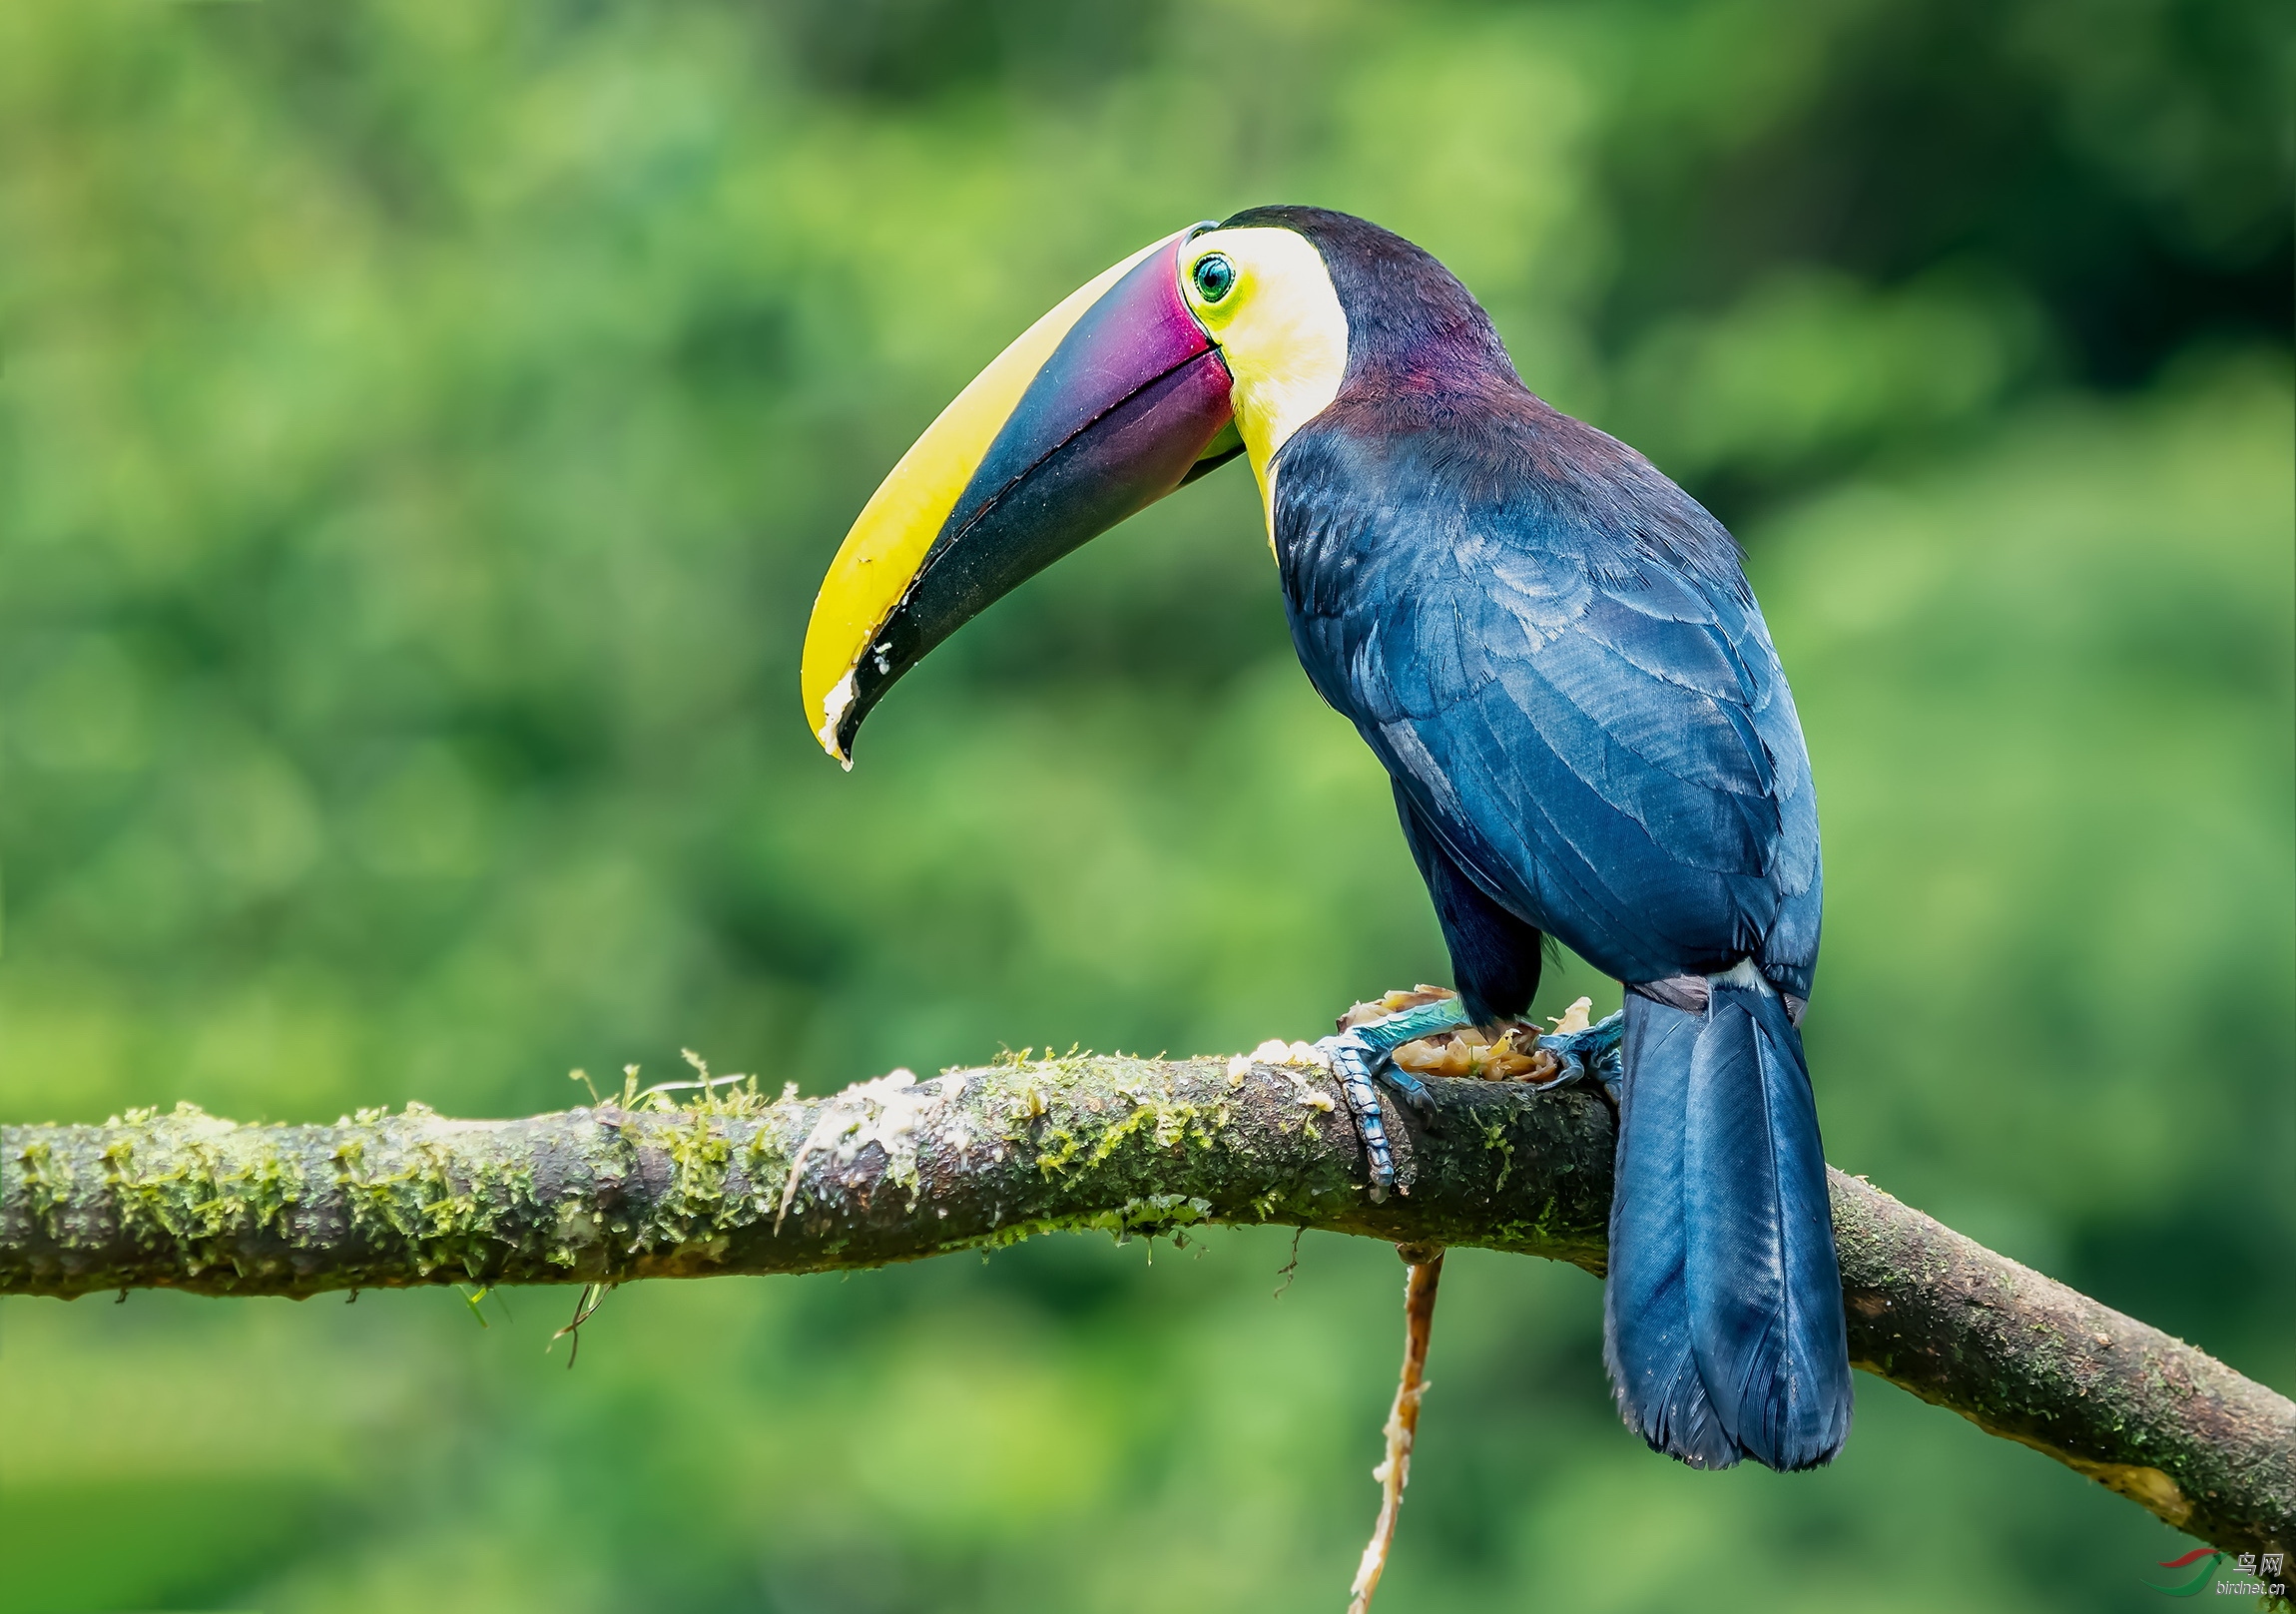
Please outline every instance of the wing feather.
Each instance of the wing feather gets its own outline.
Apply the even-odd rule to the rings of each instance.
[[[1542,497],[1533,478],[1503,496],[1470,497],[1391,442],[1374,457],[1298,440],[1286,450],[1278,524],[1296,644],[1321,693],[1356,724],[1443,843],[1486,894],[1611,972],[1633,981],[1775,952],[1765,938],[1792,941],[1785,974],[1804,982],[1815,951],[1816,828],[1800,729],[1765,627],[1720,529],[1683,495],[1658,511],[1684,528],[1665,544],[1641,539],[1656,518],[1647,506],[1618,533],[1587,525],[1588,497]],[[1503,477],[1479,477],[1475,489],[1506,487]]]

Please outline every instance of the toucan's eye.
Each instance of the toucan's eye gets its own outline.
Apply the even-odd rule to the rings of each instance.
[[[1212,253],[1199,260],[1192,270],[1193,281],[1199,294],[1205,302],[1216,303],[1222,300],[1234,285],[1236,278],[1236,270],[1231,261],[1221,254]]]

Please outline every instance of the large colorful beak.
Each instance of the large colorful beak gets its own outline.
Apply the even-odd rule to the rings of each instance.
[[[853,741],[864,716],[899,677],[970,617],[1050,563],[1241,450],[1230,403],[1231,376],[1217,349],[1181,296],[1178,252],[1202,225],[1166,238],[1118,264],[1065,299],[1012,343],[951,402],[878,487],[845,539],[818,595],[803,654],[802,685],[808,720],[826,751],[849,766]]]

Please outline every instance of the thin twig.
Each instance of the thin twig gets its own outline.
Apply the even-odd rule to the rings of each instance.
[[[585,1285],[569,1323],[554,1334],[546,1346],[546,1352],[562,1338],[571,1340],[567,1368],[571,1371],[578,1355],[581,1329],[600,1307],[613,1286],[608,1284],[593,1283]]]
[[[1280,1299],[1295,1281],[1300,1260],[1300,1245],[1306,1229],[1302,1226],[1295,1227],[1289,1260],[1279,1271],[1278,1275],[1281,1281],[1272,1294],[1272,1299]]]
[[[1425,1372],[1443,1258],[1441,1248],[1419,1245],[1400,1245],[1397,1250],[1408,1266],[1406,1297],[1406,1345],[1396,1397],[1385,1426],[1385,1457],[1372,1473],[1382,1487],[1382,1506],[1352,1586],[1349,1614],[1367,1614],[1390,1555],[1405,1492],[1422,1401],[1428,1388]]]

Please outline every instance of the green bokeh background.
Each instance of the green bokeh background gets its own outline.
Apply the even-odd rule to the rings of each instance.
[[[781,4],[31,0],[0,9],[0,1116],[74,1120],[186,1098],[234,1117],[306,1120],[407,1099],[483,1116],[563,1106],[569,1067],[676,1074],[679,1048],[819,1091],[891,1067],[981,1062],[1007,1044],[1215,1051],[1314,1032],[1351,999],[1445,967],[1375,764],[1294,666],[1248,476],[1232,470],[1160,506],[1015,594],[901,687],[843,776],[806,734],[794,674],[812,589],[854,510],[938,405],[1036,312],[1144,240],[1254,202],[1309,201],[1367,214],[1429,246],[1484,298],[1534,388],[1646,449],[1739,531],[1807,724],[1827,829],[1829,937],[1808,1031],[1832,1160],[2285,1389],[2296,1385],[2288,1275],[2296,1008],[2285,14],[2244,0],[1649,0],[1522,7],[1290,0],[782,0]],[[1219,1232],[1183,1251],[1075,1238],[854,1278],[635,1286],[610,1299],[572,1371],[543,1349],[571,1295],[518,1291],[483,1332],[451,1291],[322,1302],[0,1302],[0,1612],[1335,1610],[1376,1502],[1369,1475],[1399,1345],[1400,1267],[1384,1247],[1312,1235],[1280,1300],[1286,1236]],[[1863,1378],[1857,1437],[1827,1472],[1690,1474],[1618,1427],[1600,1374],[1598,1287],[1575,1271],[1467,1252],[1451,1263],[1413,1494],[1381,1609],[2139,1609],[2144,1569],[2191,1543],[2056,1464]],[[1569,963],[1541,1006],[1617,990]]]

